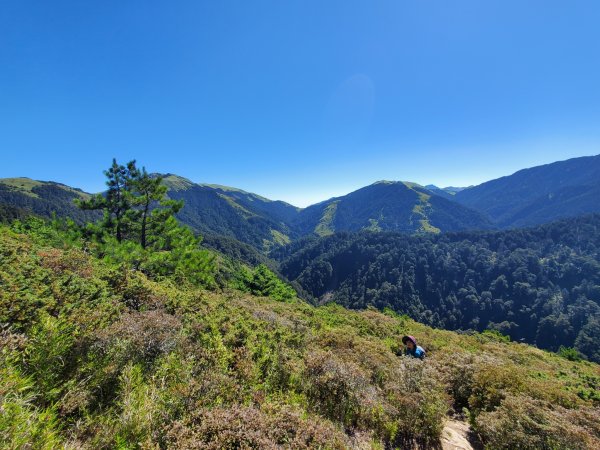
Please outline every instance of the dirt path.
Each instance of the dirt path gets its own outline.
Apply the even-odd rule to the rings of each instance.
[[[441,443],[443,450],[474,450],[474,448],[468,439],[469,427],[467,423],[455,420],[447,420],[446,424],[442,433]]]

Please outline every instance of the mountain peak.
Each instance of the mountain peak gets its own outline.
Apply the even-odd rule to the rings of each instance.
[[[417,188],[423,188],[423,186],[418,183],[410,181],[396,180],[380,180],[371,184],[370,186],[383,185],[403,185],[411,189],[416,187]]]
[[[195,185],[191,180],[184,177],[174,174],[170,173],[165,174],[155,174],[163,177],[163,183],[171,190],[178,191],[187,189]]]
[[[395,184],[400,183],[399,181],[389,180],[380,180],[373,183],[372,184],[372,185],[385,184]]]

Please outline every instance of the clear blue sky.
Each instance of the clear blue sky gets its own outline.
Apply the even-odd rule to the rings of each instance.
[[[0,177],[22,176],[58,181],[93,192],[103,189],[103,171],[114,156],[123,162],[135,158],[150,171],[173,172],[199,182],[227,184],[302,206],[384,179],[448,185],[472,185],[513,172],[517,169],[573,157],[600,153],[600,8],[598,0],[506,0],[282,1],[122,1],[0,0]]]

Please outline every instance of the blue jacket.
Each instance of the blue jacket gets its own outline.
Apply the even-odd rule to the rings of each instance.
[[[410,351],[407,347],[404,354],[410,356],[422,359],[425,357],[425,351],[421,346],[417,346],[413,351]]]

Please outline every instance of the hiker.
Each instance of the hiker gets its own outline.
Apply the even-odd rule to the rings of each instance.
[[[412,336],[405,336],[402,338],[402,342],[406,347],[404,353],[406,355],[421,359],[425,358],[425,351],[422,347],[417,345],[416,339]]]

